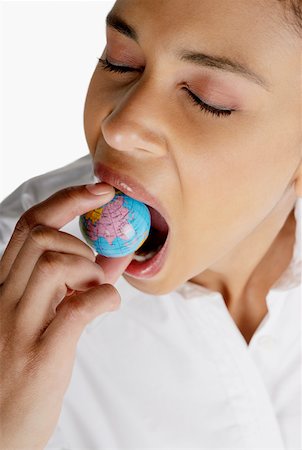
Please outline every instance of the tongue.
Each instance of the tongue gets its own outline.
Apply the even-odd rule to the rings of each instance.
[[[124,257],[114,258],[106,257],[102,255],[98,254],[95,261],[104,270],[105,278],[105,283],[114,284],[121,275],[125,270],[133,259],[134,253],[129,254],[131,255],[122,256]]]

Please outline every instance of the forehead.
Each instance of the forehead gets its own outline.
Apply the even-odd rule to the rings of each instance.
[[[230,38],[239,36],[245,40],[249,36],[257,35],[260,31],[264,32],[263,38],[276,38],[280,36],[282,22],[282,7],[280,2],[276,0],[116,0],[113,10],[124,14],[128,19],[133,20],[144,29],[144,25],[152,26],[153,31],[160,32],[161,37],[172,35],[177,35],[179,39],[185,37],[202,39],[203,35],[211,36],[215,43],[215,36],[219,37],[223,34]]]
[[[288,49],[291,44],[290,33],[284,25],[280,2],[276,0],[117,0],[112,11],[119,15],[136,29],[140,44],[144,49],[150,47],[164,53],[174,54],[180,48],[189,48],[196,51],[204,51],[237,59],[265,74],[270,72],[273,59],[278,61],[288,53]]]

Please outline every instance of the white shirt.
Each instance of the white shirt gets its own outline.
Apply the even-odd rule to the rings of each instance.
[[[45,449],[85,449],[94,450],[125,449],[220,449],[275,449],[301,449],[301,202],[299,198],[294,209],[297,223],[295,247],[291,264],[271,289],[266,298],[268,313],[259,326],[248,346],[231,316],[220,293],[188,282],[169,294],[156,296],[143,293],[132,286],[121,276],[115,285],[121,295],[122,301],[120,309],[99,316],[87,325],[78,342],[76,358],[70,384],[66,392],[58,424]],[[31,179],[24,183],[0,204],[0,255],[4,250],[21,213],[65,186],[95,182],[90,154],[66,166]],[[77,218],[61,229],[82,239]]]

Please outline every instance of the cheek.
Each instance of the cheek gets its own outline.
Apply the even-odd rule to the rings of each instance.
[[[189,150],[181,175],[181,182],[183,186],[185,211],[181,226],[181,235],[185,237],[187,253],[184,257],[188,266],[203,269],[199,266],[204,262],[206,267],[229,251],[256,228],[265,218],[280,200],[287,186],[287,181],[291,172],[289,165],[285,166],[285,171],[281,155],[284,150],[281,146],[274,145],[272,138],[268,139],[266,134],[250,132],[250,142],[237,134],[228,145],[212,146],[204,142],[203,146],[199,145],[199,154],[197,159],[197,149],[193,148],[195,156],[191,156]],[[282,161],[278,161],[277,154]]]
[[[286,189],[297,159],[294,146],[290,149],[288,143],[288,130],[283,132],[277,132],[275,122],[266,117],[238,116],[228,119],[212,119],[208,127],[200,128],[197,134],[193,130],[187,135],[196,136],[191,141],[187,139],[179,141],[183,143],[177,147],[181,153],[186,148],[186,158],[183,163],[179,154],[179,162],[181,169],[181,181],[184,187],[188,204],[193,208],[196,201],[190,199],[195,198],[200,205],[208,205],[210,212],[215,212],[215,206],[222,209],[219,214],[224,214],[225,209],[233,211],[237,216],[246,204],[255,210],[259,208],[259,201],[268,210],[280,198]]]
[[[202,220],[206,216],[209,222],[219,217],[223,218],[227,216],[239,218],[248,208],[257,211],[261,203],[264,211],[270,209],[271,205],[281,197],[284,184],[281,179],[286,180],[282,172],[282,165],[274,164],[274,158],[264,157],[259,148],[256,153],[253,148],[245,146],[233,148],[229,151],[224,145],[224,150],[201,159],[196,167],[196,160],[192,165],[186,176],[188,204],[191,211],[198,210],[197,205],[205,212],[201,214]]]
[[[94,154],[96,144],[101,132],[101,125],[103,119],[108,115],[109,111],[107,113],[109,101],[106,98],[106,87],[99,73],[100,69],[96,68],[91,79],[87,92],[84,108],[84,129],[87,143],[91,154]]]

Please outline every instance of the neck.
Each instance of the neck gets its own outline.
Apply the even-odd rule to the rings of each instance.
[[[211,267],[189,281],[221,293],[228,307],[233,308],[245,302],[265,301],[266,294],[288,266],[292,258],[295,239],[296,222],[294,212],[296,197],[283,198],[261,224],[243,241],[222,259],[218,261]]]

